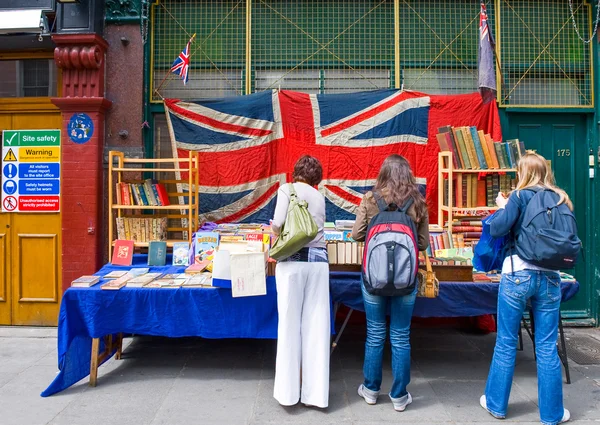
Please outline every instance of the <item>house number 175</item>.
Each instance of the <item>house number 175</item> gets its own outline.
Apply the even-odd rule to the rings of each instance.
[[[565,156],[569,157],[571,154],[571,150],[569,149],[558,149],[557,152],[557,156],[560,157],[565,157]]]

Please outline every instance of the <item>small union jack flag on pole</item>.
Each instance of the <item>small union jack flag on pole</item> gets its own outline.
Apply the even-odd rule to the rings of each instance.
[[[190,54],[190,47],[196,35],[195,33],[190,39],[187,44],[185,48],[179,55],[173,63],[170,71],[180,76],[186,86],[189,78]]]

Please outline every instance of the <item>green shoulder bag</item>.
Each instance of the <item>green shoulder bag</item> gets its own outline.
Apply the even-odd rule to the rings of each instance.
[[[315,238],[318,232],[318,228],[312,216],[309,211],[307,202],[299,199],[291,182],[289,185],[290,196],[290,200],[285,221],[278,236],[270,250],[270,257],[276,260],[282,260],[296,253]]]

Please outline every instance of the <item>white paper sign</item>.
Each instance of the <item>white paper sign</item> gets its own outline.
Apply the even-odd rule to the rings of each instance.
[[[231,254],[230,259],[230,264],[232,288],[232,297],[240,297],[266,295],[265,254],[261,252],[255,253]]]

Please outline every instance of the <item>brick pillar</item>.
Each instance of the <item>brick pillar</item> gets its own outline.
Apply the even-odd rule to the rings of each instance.
[[[62,116],[61,187],[62,250],[63,289],[68,288],[72,280],[82,275],[92,274],[102,266],[103,250],[102,231],[103,157],[105,113],[112,103],[104,98],[105,56],[108,45],[102,38],[94,34],[84,34],[70,35],[53,35],[56,46],[54,57],[57,66],[62,69],[62,97],[53,98],[52,102],[60,108]],[[71,139],[68,129],[71,118],[75,114],[87,114],[93,123],[93,132],[88,141],[76,143]]]

